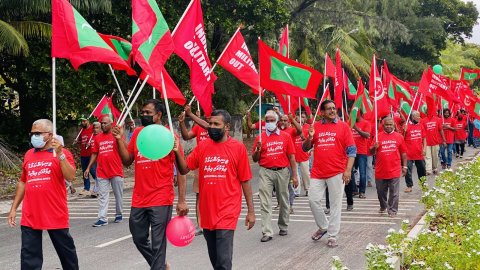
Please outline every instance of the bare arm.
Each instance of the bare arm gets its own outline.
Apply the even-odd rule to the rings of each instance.
[[[249,110],[246,115],[247,117],[247,125],[249,128],[249,129],[253,130],[255,129],[255,125],[252,122],[251,116],[251,112]]]
[[[183,216],[187,215],[189,211],[188,206],[185,199],[186,195],[186,177],[187,176],[178,174],[177,176],[178,190],[178,200],[176,208],[177,215],[182,216]]]
[[[189,140],[195,138],[195,133],[194,135],[192,131],[188,131],[184,121],[185,121],[185,114],[184,112],[178,117],[180,129],[182,137],[185,140]]]
[[[23,200],[25,191],[25,183],[21,181],[20,180],[17,184],[15,196],[14,200],[12,204],[10,212],[8,218],[8,223],[10,227],[15,227],[16,225],[16,219],[15,221],[16,215],[16,211],[18,207]]]
[[[209,127],[209,123],[204,120],[200,118],[193,113],[192,112],[190,106],[187,105],[185,108],[185,112],[188,117],[189,117],[196,123],[200,126],[205,129],[208,129]]]
[[[370,137],[370,133],[369,132],[365,132],[359,128],[358,129],[357,125],[354,125],[353,128],[355,130],[359,133],[361,137],[365,138],[369,138]]]
[[[62,146],[58,139],[54,138],[53,140],[52,138],[52,146],[54,149],[57,155],[64,179],[71,182],[75,179],[75,175],[76,171],[66,158],[60,161],[60,157],[64,154],[62,150]]]
[[[245,221],[245,226],[247,226],[247,230],[249,230],[254,226],[255,222],[255,217],[253,199],[250,181],[243,181],[241,183],[244,196],[247,206],[248,211],[247,214]]]
[[[261,146],[261,142],[259,141],[258,140],[257,145],[253,154],[252,153],[252,158],[254,162],[258,162],[260,158]]]
[[[305,152],[309,151],[312,147],[312,142],[314,134],[315,133],[313,125],[311,125],[309,129],[308,135],[306,139],[303,143],[302,146],[302,150]]]
[[[296,130],[296,135],[301,135],[302,133],[302,129],[301,125],[297,122],[291,113],[288,114],[289,118],[291,121]]]
[[[133,163],[134,159],[134,158],[133,154],[129,153],[128,148],[128,146],[126,142],[123,138],[123,127],[119,126],[116,126],[112,128],[112,134],[115,138],[117,142],[117,145],[118,149],[122,162],[124,166],[129,166]],[[90,164],[92,160],[91,158],[90,162]],[[93,153],[92,156],[93,158]]]

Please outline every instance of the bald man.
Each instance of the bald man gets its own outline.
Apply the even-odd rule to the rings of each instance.
[[[405,144],[409,146],[406,148],[407,160],[407,171],[405,177],[407,187],[404,192],[408,193],[412,192],[413,183],[412,176],[412,171],[414,164],[417,170],[418,179],[426,175],[425,155],[426,153],[426,132],[424,126],[420,122],[420,113],[417,111],[412,111],[411,118],[404,132],[404,136]]]

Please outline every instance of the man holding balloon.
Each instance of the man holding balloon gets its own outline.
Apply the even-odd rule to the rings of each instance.
[[[247,205],[248,211],[245,221],[245,225],[249,231],[255,224],[255,218],[250,180],[252,176],[246,148],[244,144],[227,135],[230,129],[231,117],[226,110],[214,110],[209,121],[208,132],[210,139],[201,142],[192,152],[185,161],[177,138],[175,149],[178,168],[181,174],[186,174],[191,170],[199,169],[199,207],[201,219],[201,226],[204,230],[204,234],[207,244],[210,260],[214,269],[232,269],[233,238],[240,214],[242,203],[242,189]]]
[[[175,155],[172,150],[174,142],[172,133],[163,124],[162,118],[165,114],[165,107],[158,99],[149,99],[142,105],[141,118],[142,127],[136,128],[128,145],[123,139],[123,128],[118,126],[113,129],[113,133],[118,143],[118,148],[123,164],[127,166],[135,162],[135,183],[132,196],[132,204],[129,225],[133,241],[137,248],[144,257],[152,269],[166,269],[166,228],[171,218],[174,199],[174,187],[173,183],[174,173]],[[188,213],[188,206],[185,199],[186,187],[185,177],[178,177],[178,202],[176,206],[177,215],[184,216]],[[184,151],[178,146],[181,157]],[[151,244],[148,238],[151,229]]]

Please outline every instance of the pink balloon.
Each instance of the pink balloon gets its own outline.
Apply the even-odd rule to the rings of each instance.
[[[195,227],[192,221],[188,217],[184,216],[177,216],[172,218],[168,224],[166,230],[166,234],[167,238],[172,245],[179,247],[183,247],[189,245],[193,240],[195,236]]]

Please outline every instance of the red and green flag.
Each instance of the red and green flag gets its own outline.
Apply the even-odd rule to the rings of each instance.
[[[307,98],[300,98],[300,103],[302,107],[306,113],[307,117],[308,116],[312,115],[312,112],[310,107],[309,102]]]
[[[319,85],[322,79],[322,74],[319,72],[309,67],[294,61],[276,52],[260,40],[258,41],[259,51],[260,79],[260,83],[262,87],[276,93],[281,93],[297,97],[316,98],[316,94]]]
[[[289,35],[288,24],[287,24],[282,33],[281,37],[279,41],[279,53],[284,56],[288,58],[289,58]]]
[[[112,98],[105,95],[100,101],[96,108],[92,113],[92,116],[96,117],[99,121],[104,116],[108,116],[112,119],[113,123],[117,121],[119,116],[120,116],[120,112],[113,104]]]
[[[372,61],[370,73],[369,84],[369,96],[372,100],[372,102],[377,108],[377,115],[374,117],[377,119],[390,114],[390,105],[386,91],[386,87],[383,87],[383,82],[378,71],[377,67],[376,58],[374,54]]]
[[[474,80],[479,79],[480,75],[480,69],[473,69],[461,68],[461,75],[460,79],[463,80]]]
[[[185,105],[186,101],[185,97],[183,95],[178,87],[168,73],[164,67],[162,67],[162,73],[164,81],[165,88],[167,95],[168,100],[170,100],[176,103],[181,106]],[[162,98],[165,98],[163,94],[162,85],[162,84],[161,80],[157,81],[157,80],[152,78],[151,80],[149,77],[148,84],[149,84],[157,90],[160,94]],[[142,73],[140,77],[143,81],[144,80],[146,76],[146,72],[142,72]]]
[[[362,105],[363,100],[363,96],[357,96],[357,97],[351,109],[349,118],[350,122],[350,126],[352,129],[355,124],[358,117],[358,113],[360,112]]]
[[[351,100],[357,99],[356,98],[357,94],[357,90],[354,84],[349,80],[348,76],[344,73],[344,85],[348,86],[346,88],[347,98]]]
[[[97,32],[78,12],[67,0],[52,0],[52,45],[51,56],[53,57],[69,59],[73,67],[77,70],[80,65],[89,62],[98,62],[112,65],[113,68],[126,71],[130,75],[135,75],[134,71],[122,57],[107,44]]]
[[[274,92],[275,95],[282,108],[284,113],[286,114],[290,113],[294,114],[295,112],[299,107],[298,101],[297,98],[293,97],[289,97],[288,95]]]
[[[170,31],[168,26],[155,0],[132,0],[132,54],[135,61],[140,65],[144,72],[155,80],[160,82],[162,69],[169,56],[173,53],[174,47]]]
[[[335,65],[334,89],[334,102],[338,110],[343,108],[343,102],[344,80],[344,74],[343,70],[341,66],[341,60],[340,51],[337,47],[336,51],[335,60],[336,60]]]
[[[129,60],[132,49],[132,44],[128,41],[120,37],[111,35],[107,35],[99,33],[100,37],[120,56],[123,60],[127,61]]]

